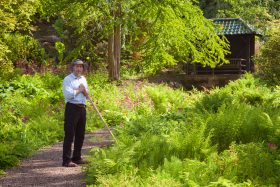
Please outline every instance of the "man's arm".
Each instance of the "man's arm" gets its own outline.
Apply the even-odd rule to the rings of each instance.
[[[66,99],[70,100],[74,98],[75,98],[75,96],[83,92],[85,90],[81,87],[80,87],[77,89],[73,89],[71,86],[71,81],[67,79],[66,78],[63,82],[63,92]]]
[[[81,82],[83,82],[80,84],[80,88],[81,86],[83,90],[82,92],[87,99],[88,99],[89,95],[89,90],[87,82],[85,77],[83,75],[82,78]]]

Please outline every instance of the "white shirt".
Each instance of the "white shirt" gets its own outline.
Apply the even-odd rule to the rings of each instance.
[[[80,84],[83,84],[85,87],[87,91],[89,91],[87,82],[84,76],[77,77],[72,73],[70,74],[64,78],[63,85],[63,92],[65,99],[66,104],[67,102],[75,104],[86,104],[86,98],[83,93],[81,93],[77,94],[77,90],[79,89]]]

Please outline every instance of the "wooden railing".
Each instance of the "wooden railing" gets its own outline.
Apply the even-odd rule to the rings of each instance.
[[[224,64],[215,68],[205,67],[204,67],[200,64],[187,64],[186,67],[186,73],[189,74],[244,74],[246,71],[246,65],[247,61],[244,59],[239,59],[235,58],[233,59],[229,59],[230,63],[228,64]]]

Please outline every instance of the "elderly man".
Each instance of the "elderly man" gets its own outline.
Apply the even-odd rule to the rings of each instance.
[[[76,167],[80,164],[84,164],[87,162],[81,158],[81,151],[84,139],[85,134],[86,116],[86,100],[89,91],[86,79],[82,75],[85,69],[85,63],[81,60],[77,59],[72,63],[73,67],[73,72],[67,76],[65,78],[63,82],[63,91],[65,99],[66,104],[64,120],[64,131],[65,133],[63,147],[63,161],[62,166],[69,167]],[[72,144],[74,140],[74,150],[71,158],[72,148]]]

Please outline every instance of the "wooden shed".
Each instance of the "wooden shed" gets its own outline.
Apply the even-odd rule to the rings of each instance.
[[[226,57],[230,62],[229,64],[225,64],[221,66],[217,67],[213,69],[209,67],[203,67],[199,64],[194,64],[186,63],[186,73],[190,75],[209,74],[242,74],[246,72],[254,72],[254,64],[252,58],[255,54],[255,37],[262,35],[258,31],[248,24],[243,21],[242,19],[238,18],[218,18],[213,20],[213,22],[221,26],[221,29],[217,29],[217,34],[225,36],[229,42],[230,46],[230,54]]]

